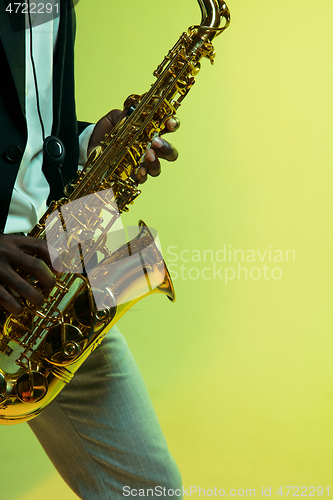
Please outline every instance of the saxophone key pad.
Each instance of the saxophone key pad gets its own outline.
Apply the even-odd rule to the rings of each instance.
[[[18,398],[23,402],[28,403],[36,402],[44,397],[46,393],[48,388],[48,384],[46,379],[42,373],[34,371],[23,373],[19,378],[16,383],[16,390]]]
[[[60,323],[51,327],[44,340],[44,347],[47,359],[52,363],[59,364],[65,364],[72,360],[82,352],[82,346],[81,344],[84,339],[80,329],[68,323]]]

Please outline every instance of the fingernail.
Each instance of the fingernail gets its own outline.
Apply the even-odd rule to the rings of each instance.
[[[153,150],[149,149],[146,153],[146,158],[149,162],[153,162],[156,161],[156,156]]]
[[[160,137],[157,137],[153,139],[153,145],[158,148],[161,148],[162,147],[164,142],[163,141]]]
[[[146,174],[146,168],[145,167],[141,167],[139,171],[142,176],[145,176]]]
[[[175,128],[177,125],[177,120],[176,122],[175,118],[170,118],[169,121],[169,125],[171,128]]]
[[[168,126],[170,126],[167,128],[170,128],[174,130],[177,130],[179,128],[180,124],[180,122],[178,118],[176,117],[171,117],[169,120]]]

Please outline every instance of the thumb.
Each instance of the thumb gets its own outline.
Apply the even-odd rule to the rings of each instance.
[[[90,153],[95,147],[99,145],[99,143],[105,139],[105,135],[109,134],[116,124],[123,119],[126,115],[126,110],[123,111],[118,109],[112,110],[104,116],[97,122],[91,135],[87,151],[89,157]]]

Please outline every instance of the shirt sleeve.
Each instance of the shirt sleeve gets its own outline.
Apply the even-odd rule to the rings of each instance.
[[[88,158],[87,157],[87,150],[90,138],[93,131],[95,125],[93,124],[89,124],[83,131],[79,136],[79,164],[78,162],[79,169],[82,169],[86,163]]]

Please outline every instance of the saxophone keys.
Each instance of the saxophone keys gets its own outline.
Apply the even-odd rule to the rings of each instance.
[[[191,71],[192,76],[196,76],[200,71],[201,67],[201,65],[199,61],[194,61],[189,64]]]
[[[78,343],[73,341],[69,341],[64,345],[62,350],[66,358],[71,359],[76,356],[82,351],[81,347]]]
[[[89,156],[87,164],[88,163],[92,163],[100,156],[103,151],[103,149],[101,145],[98,145],[92,150]]]
[[[47,360],[52,363],[57,364],[65,364],[73,360],[81,353],[85,346],[86,340],[81,333],[80,329],[68,323],[58,323],[50,328],[49,331],[44,340],[44,348]]]

